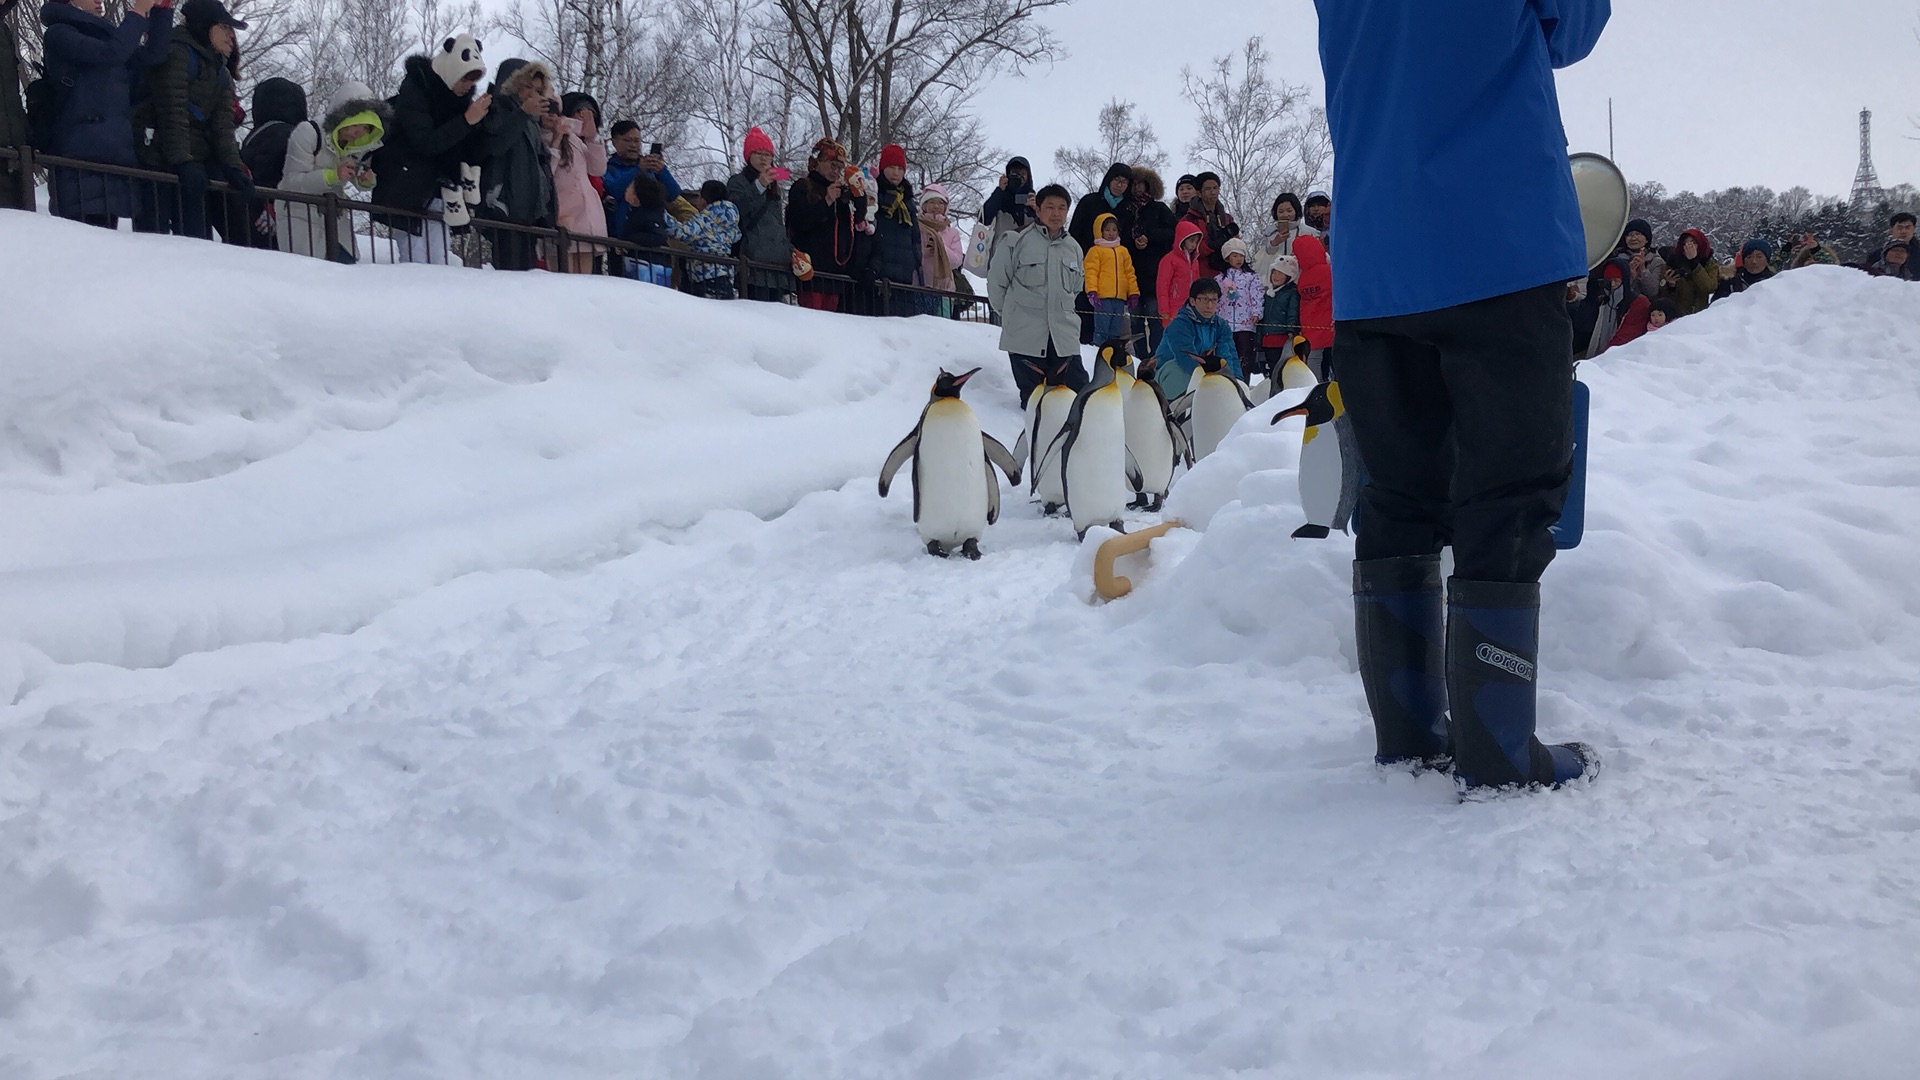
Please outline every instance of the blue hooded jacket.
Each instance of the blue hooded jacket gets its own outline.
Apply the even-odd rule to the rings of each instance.
[[[1194,356],[1213,352],[1224,360],[1228,371],[1237,379],[1244,379],[1231,328],[1225,319],[1217,315],[1203,320],[1189,302],[1167,324],[1157,351],[1156,379],[1169,399],[1184,393],[1199,365]]]
[[[1588,56],[1612,13],[1608,0],[1316,0],[1336,171],[1334,201],[1340,240],[1333,270],[1336,320],[1378,318],[1444,309],[1587,274],[1583,228],[1570,172],[1553,73]],[[1405,252],[1460,248],[1459,220],[1469,211],[1475,222],[1475,258],[1460,261],[1446,274],[1408,272]]]

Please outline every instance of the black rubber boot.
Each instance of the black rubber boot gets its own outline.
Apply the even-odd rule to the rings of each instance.
[[[1439,556],[1416,556],[1353,563],[1353,584],[1356,638],[1361,676],[1377,733],[1376,763],[1384,765],[1411,763],[1430,768],[1446,768],[1449,754],[1447,739],[1443,596]]]
[[[1446,677],[1450,708],[1449,729],[1456,779],[1466,790],[1537,785],[1555,787],[1584,775],[1595,761],[1593,750],[1584,744],[1544,745],[1535,737],[1539,624],[1539,585],[1452,579],[1448,583]]]

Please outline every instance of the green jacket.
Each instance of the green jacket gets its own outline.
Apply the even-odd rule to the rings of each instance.
[[[0,20],[0,147],[17,147],[29,143],[29,128],[23,104],[16,37],[4,20]]]
[[[1672,266],[1677,278],[1672,287],[1671,295],[1681,316],[1691,315],[1705,310],[1720,282],[1719,265],[1709,256],[1693,267],[1678,265]]]
[[[165,63],[150,70],[143,81],[141,102],[134,114],[134,127],[143,142],[145,131],[152,130],[151,140],[142,147],[142,161],[152,167],[173,168],[193,161],[238,170],[241,166],[234,121],[234,87],[224,59],[185,27],[174,29]]]

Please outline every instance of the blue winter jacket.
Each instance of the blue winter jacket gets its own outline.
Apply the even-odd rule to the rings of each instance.
[[[1224,360],[1228,369],[1235,378],[1244,378],[1234,344],[1231,326],[1218,315],[1204,321],[1198,316],[1191,304],[1187,302],[1166,326],[1156,354],[1156,379],[1169,399],[1185,392],[1198,365],[1193,355],[1203,355],[1211,350]]]
[[[42,8],[45,64],[49,77],[72,82],[53,124],[53,146],[40,149],[55,155],[130,167],[137,166],[135,134],[132,125],[132,93],[144,71],[166,60],[174,9],[155,7],[147,18],[128,12],[118,24],[65,3],[48,2]],[[69,216],[84,214],[130,215],[133,211],[132,188],[126,179],[62,168],[56,171],[52,184],[56,212]]]
[[[602,186],[606,197],[612,201],[608,219],[610,236],[623,236],[625,223],[630,208],[624,197],[627,188],[633,179],[641,170],[638,162],[625,162],[616,155],[610,155],[602,175]],[[669,170],[663,167],[655,176],[666,190],[669,202],[681,196],[682,191]]]
[[[1552,71],[1587,57],[1611,15],[1608,0],[1316,0],[1336,172],[1333,202],[1339,230],[1339,257],[1333,261],[1335,318],[1343,321],[1437,310],[1587,275],[1584,240]],[[1473,258],[1454,261],[1447,273],[1409,272],[1405,253],[1459,250],[1467,243],[1458,230],[1463,213],[1474,220]]]

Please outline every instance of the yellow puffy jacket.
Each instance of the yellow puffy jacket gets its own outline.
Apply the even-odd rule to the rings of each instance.
[[[1097,243],[1086,251],[1083,260],[1085,291],[1095,294],[1104,299],[1125,299],[1140,292],[1130,253],[1122,246],[1108,247]],[[1113,214],[1101,214],[1094,222],[1094,234],[1098,236],[1106,221],[1115,219]]]

